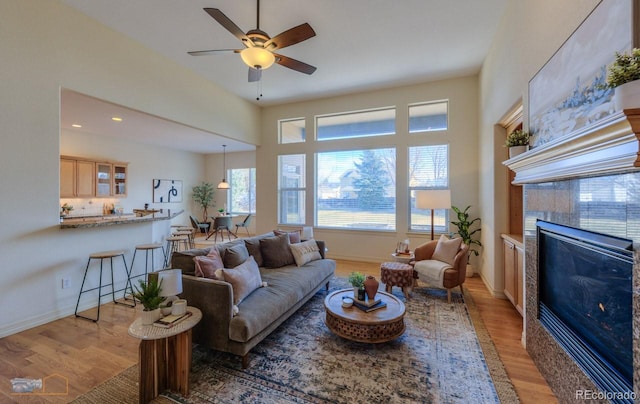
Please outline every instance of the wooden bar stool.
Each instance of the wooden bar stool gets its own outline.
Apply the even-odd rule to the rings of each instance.
[[[101,297],[111,294],[113,303],[125,305],[129,307],[135,307],[135,299],[132,304],[116,301],[115,292],[124,291],[123,296],[124,298],[127,293],[127,288],[133,295],[133,290],[130,277],[130,272],[126,264],[123,250],[116,250],[112,251],[107,251],[90,254],[85,271],[75,310],[75,316],[97,322],[100,316]],[[98,295],[97,316],[95,319],[78,314],[79,303],[83,293],[94,291],[94,290],[98,290]],[[116,291],[115,287],[113,269],[113,258],[121,256],[127,277],[127,281],[124,288]],[[84,290],[84,286],[91,261],[100,259],[100,265],[99,286],[91,289]],[[111,278],[111,284],[102,285],[103,271],[103,262],[106,258],[110,260]],[[106,287],[111,286],[111,292],[103,295],[102,290],[103,286]]]
[[[190,228],[186,230],[177,230],[175,231],[170,235],[175,236],[186,236],[187,238],[189,248],[195,248],[196,243],[193,237],[193,229]]]
[[[149,253],[151,253],[151,270],[152,272],[156,270],[154,262],[154,251],[160,249],[162,250],[163,256],[163,265],[166,260],[166,254],[163,245],[159,243],[153,243],[151,244],[145,244],[137,245],[135,248],[132,260],[130,267],[130,274],[133,274],[134,270],[134,264],[137,252],[138,251],[145,251],[145,268],[144,275],[145,279],[148,272],[148,263]],[[136,278],[144,274],[138,274],[140,275],[130,276],[131,279]]]
[[[166,254],[166,258],[164,264],[165,268],[168,268],[171,260],[171,255],[175,252],[188,249],[189,247],[189,240],[188,236],[184,235],[180,235],[176,236],[171,236],[166,238],[167,245],[165,250]]]

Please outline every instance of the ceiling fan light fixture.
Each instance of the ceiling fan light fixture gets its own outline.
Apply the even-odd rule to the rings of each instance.
[[[242,59],[249,67],[254,68],[266,69],[272,66],[275,61],[275,57],[273,53],[263,48],[257,47],[251,47],[249,48],[243,49],[240,53]]]

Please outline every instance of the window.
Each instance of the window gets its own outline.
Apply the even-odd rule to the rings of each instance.
[[[305,195],[306,190],[305,177],[305,164],[306,160],[304,154],[296,154],[294,155],[282,155],[278,156],[278,187],[279,201],[278,199],[279,213],[278,222],[281,224],[305,224]]]
[[[230,189],[227,193],[229,210],[232,213],[239,213],[244,214],[255,213],[256,200],[255,197],[256,193],[255,186],[255,168],[241,168],[239,169],[232,169],[228,170],[228,176],[230,184]]]
[[[419,104],[409,105],[409,132],[412,133],[446,130],[448,129],[448,101],[441,101],[439,102],[423,103]]]
[[[279,122],[279,144],[295,143],[304,142],[306,137],[305,118],[298,118],[297,119],[281,120]]]
[[[394,147],[385,149],[342,151],[320,153],[316,154],[316,227],[380,230],[395,230],[396,225],[395,170],[396,155]]]
[[[428,189],[441,189],[449,187],[448,174],[448,164],[449,160],[448,151],[448,145],[433,145],[413,147],[409,147],[409,168],[410,214],[409,227],[410,231],[431,232],[431,210],[417,209],[415,205],[416,196],[414,191]],[[434,227],[436,232],[443,233],[449,233],[449,209],[434,210]]]
[[[389,108],[323,116],[316,117],[316,126],[317,140],[321,141],[342,139],[386,135],[395,134],[395,107]]]

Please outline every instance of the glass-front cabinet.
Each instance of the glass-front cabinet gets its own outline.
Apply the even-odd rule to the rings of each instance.
[[[96,197],[107,197],[112,195],[112,173],[113,165],[110,163],[104,163],[96,162]]]
[[[126,196],[127,188],[126,190],[127,170],[127,164],[121,164],[113,163],[114,195],[117,196]]]

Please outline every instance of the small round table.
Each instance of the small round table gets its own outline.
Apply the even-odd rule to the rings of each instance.
[[[414,275],[414,267],[406,263],[398,262],[385,262],[380,265],[381,282],[385,284],[385,290],[390,293],[393,286],[401,287],[403,293],[407,299],[409,299],[409,295],[413,288],[414,280],[418,276]]]
[[[324,302],[326,314],[325,323],[332,332],[339,336],[356,342],[379,343],[390,341],[397,338],[403,334],[405,329],[404,321],[405,307],[404,303],[392,295],[384,292],[377,292],[376,297],[386,303],[386,307],[372,311],[366,312],[354,306],[348,308],[342,307],[342,298],[346,296],[353,297],[353,288],[336,291],[326,297]]]
[[[189,386],[188,382],[192,356],[192,328],[202,319],[202,313],[198,308],[187,306],[187,312],[191,312],[191,316],[169,328],[164,328],[152,325],[142,325],[142,318],[137,318],[130,326],[128,332],[130,336],[141,339],[139,347],[139,403],[146,403],[152,400],[166,389],[177,391],[184,396],[189,396]]]

